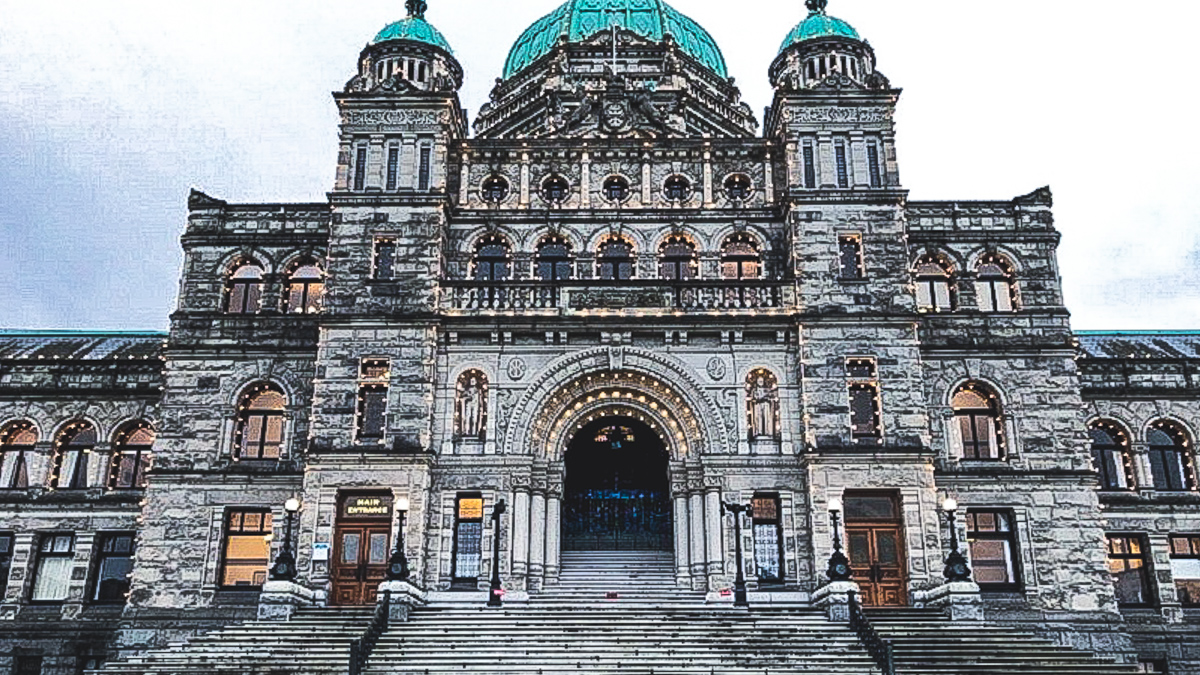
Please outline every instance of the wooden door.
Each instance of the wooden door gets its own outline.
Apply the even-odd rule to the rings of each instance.
[[[903,550],[902,528],[896,523],[848,523],[846,527],[847,548],[854,580],[860,585],[863,604],[867,606],[902,606],[906,604],[906,562]]]
[[[371,524],[359,525],[339,524],[335,538],[333,574],[334,603],[338,605],[370,605],[375,603],[378,585],[385,579],[388,560],[390,556],[390,528],[385,524]]]

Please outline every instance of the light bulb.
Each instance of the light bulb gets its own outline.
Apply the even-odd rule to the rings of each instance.
[[[943,510],[947,512],[952,512],[957,510],[958,506],[957,500],[952,497],[947,497],[943,503]]]

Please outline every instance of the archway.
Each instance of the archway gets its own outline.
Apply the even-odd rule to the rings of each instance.
[[[573,437],[566,453],[562,530],[564,550],[672,550],[672,518],[668,471],[668,453],[658,435],[647,423],[619,414],[599,418],[582,427]]]

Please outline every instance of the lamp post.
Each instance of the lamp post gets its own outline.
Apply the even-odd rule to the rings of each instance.
[[[292,544],[294,518],[301,508],[301,502],[295,498],[289,498],[285,503],[284,508],[286,516],[286,533],[282,549],[276,558],[275,562],[270,571],[271,580],[288,581],[294,581],[297,575],[296,564]]]
[[[722,506],[725,511],[733,515],[735,527],[735,550],[737,570],[734,587],[734,606],[748,607],[748,601],[744,568],[741,529],[741,515],[751,509],[750,505],[728,503],[723,501]]]
[[[405,528],[406,514],[410,507],[410,503],[408,497],[399,497],[396,502],[396,508],[398,512],[398,525],[393,552],[390,557],[386,574],[387,581],[408,581],[411,573],[406,555]]]
[[[839,516],[843,508],[842,499],[835,497],[830,500],[828,507],[831,519],[833,539],[833,551],[830,557],[827,572],[827,576],[831,582],[839,582],[850,581],[853,575],[848,558],[844,554],[841,541]]]
[[[959,549],[959,542],[956,522],[957,500],[952,497],[947,497],[943,503],[943,508],[950,531],[950,546],[951,550],[945,562],[944,576],[948,582],[967,582],[971,580],[972,573],[965,557]]]
[[[501,516],[506,512],[506,502],[502,499],[496,503],[491,517],[494,527],[493,558],[489,597],[487,603],[488,607],[499,607],[503,605],[499,564],[500,566],[500,526]]]

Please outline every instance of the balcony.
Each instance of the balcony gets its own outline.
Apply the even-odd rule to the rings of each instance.
[[[446,280],[441,282],[441,310],[451,314],[539,314],[543,315],[602,314],[660,315],[681,313],[698,314],[787,314],[795,308],[794,285],[775,281],[739,280],[734,281],[706,280],[675,282],[662,280],[630,281],[579,280],[557,282],[483,281]]]

